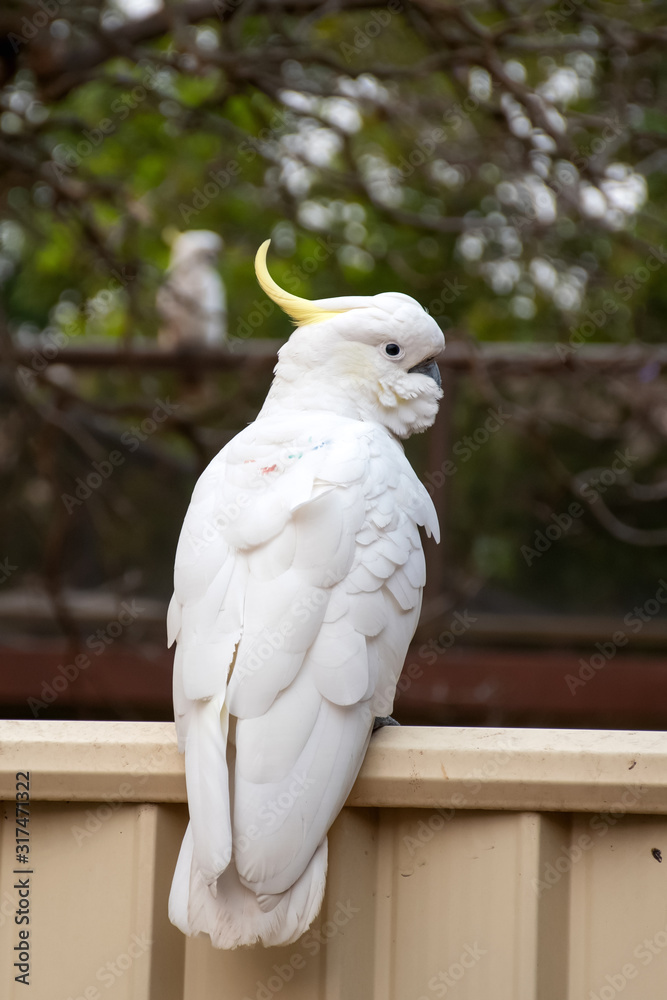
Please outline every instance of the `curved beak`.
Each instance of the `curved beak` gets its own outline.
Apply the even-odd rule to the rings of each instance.
[[[409,369],[409,373],[418,373],[426,375],[432,378],[436,383],[439,388],[441,388],[442,384],[439,368],[435,360],[431,359],[416,365]]]

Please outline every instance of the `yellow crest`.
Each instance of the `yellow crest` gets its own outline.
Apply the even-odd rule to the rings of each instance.
[[[255,262],[255,269],[258,281],[264,291],[294,322],[299,327],[320,322],[338,315],[347,310],[329,311],[321,308],[311,301],[292,294],[282,289],[274,280],[269,273],[266,261],[268,249],[271,239],[264,242],[257,251]]]

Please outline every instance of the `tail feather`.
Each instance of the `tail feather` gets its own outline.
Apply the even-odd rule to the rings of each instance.
[[[260,942],[266,946],[288,945],[298,939],[308,928],[320,910],[325,888],[327,865],[327,838],[323,840],[303,873],[289,890],[279,894],[259,898],[241,882],[233,862],[218,879],[215,896],[193,861],[194,841],[189,825],[179,855],[169,900],[169,918],[186,935],[208,934],[214,947],[228,949]]]
[[[189,811],[193,830],[192,844],[198,867],[208,883],[214,887],[217,877],[228,867],[232,852],[232,840],[228,767],[226,755],[229,715],[220,695],[205,701],[194,702],[192,722],[187,737],[185,764]]]

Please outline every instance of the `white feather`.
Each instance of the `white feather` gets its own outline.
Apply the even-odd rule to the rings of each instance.
[[[349,793],[368,746],[375,714],[388,715],[406,651],[418,621],[425,566],[418,526],[438,534],[433,504],[412,470],[394,434],[408,434],[433,422],[440,392],[432,378],[408,370],[442,348],[442,334],[411,298],[391,294],[370,299],[333,300],[349,309],[296,331],[281,351],[275,379],[262,412],[213,461],[197,483],[176,555],[175,592],[168,616],[170,640],[175,638],[174,703],[180,746],[185,749],[190,823],[177,864],[170,900],[170,919],[187,934],[208,933],[214,946],[229,948],[261,941],[267,946],[291,942],[304,932],[319,910],[326,880],[326,834]],[[382,354],[382,343],[393,340],[404,345],[405,361],[396,368]]]

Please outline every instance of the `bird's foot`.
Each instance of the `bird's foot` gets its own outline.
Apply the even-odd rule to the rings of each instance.
[[[400,723],[390,716],[384,717],[375,717],[373,728],[373,732],[377,731],[377,730],[387,726],[400,726]]]

